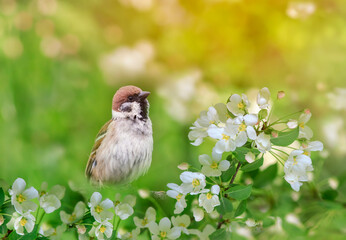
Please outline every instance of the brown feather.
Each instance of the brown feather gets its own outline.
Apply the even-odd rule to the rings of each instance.
[[[95,142],[91,151],[91,153],[89,157],[85,173],[88,178],[90,178],[92,174],[92,169],[93,165],[96,160],[96,153],[103,140],[107,133],[108,128],[110,124],[113,120],[111,119],[105,124],[103,126],[98,133],[96,137]]]

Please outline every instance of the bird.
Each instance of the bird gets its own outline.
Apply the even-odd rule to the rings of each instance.
[[[129,85],[119,88],[116,92],[112,101],[112,117],[100,130],[97,135],[89,157],[85,172],[88,179],[94,183],[101,185],[105,183],[114,184],[128,184],[135,180],[147,172],[151,164],[153,147],[152,127],[152,123],[149,117],[149,102],[147,98],[151,93],[147,91],[143,91],[138,87]]]

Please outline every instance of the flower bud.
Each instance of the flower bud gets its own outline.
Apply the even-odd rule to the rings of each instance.
[[[185,162],[184,162],[178,165],[178,167],[179,169],[185,171],[183,170],[188,170],[189,166],[189,164]]]
[[[86,230],[86,227],[83,225],[77,225],[76,228],[77,226],[77,230],[79,234],[85,234]]]
[[[139,196],[144,199],[148,198],[150,195],[149,191],[144,189],[139,189],[138,192]]]
[[[272,131],[271,134],[273,138],[277,138],[278,136],[278,132],[276,131]]]
[[[305,109],[304,112],[306,114],[310,114],[311,113],[310,109]]]
[[[277,99],[281,99],[285,97],[285,92],[283,91],[279,91],[277,94]]]
[[[245,156],[245,160],[249,163],[251,163],[255,161],[255,154],[251,153],[253,152],[248,152]]]
[[[4,218],[1,214],[0,217],[0,227],[4,222]]]

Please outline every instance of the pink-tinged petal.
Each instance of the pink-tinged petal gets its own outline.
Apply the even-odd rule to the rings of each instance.
[[[15,194],[22,193],[24,190],[26,186],[26,182],[21,178],[17,178],[13,184],[12,186],[12,190]]]
[[[102,195],[98,192],[94,192],[91,197],[90,201],[92,205],[96,205],[100,203],[102,199]]]
[[[303,113],[301,115],[300,114],[299,123],[304,123],[304,124],[308,122],[310,119],[312,114],[310,113]]]

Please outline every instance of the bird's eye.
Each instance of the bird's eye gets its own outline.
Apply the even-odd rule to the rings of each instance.
[[[133,101],[134,97],[133,96],[129,96],[128,99],[129,101]]]

